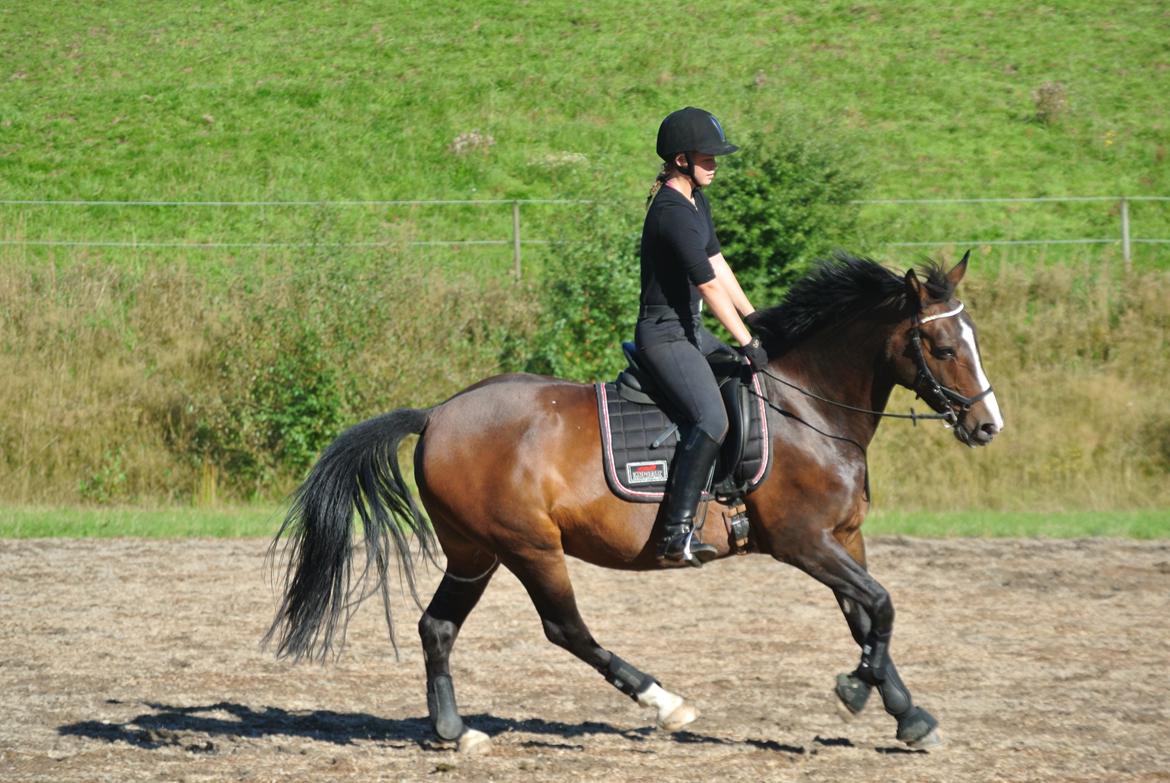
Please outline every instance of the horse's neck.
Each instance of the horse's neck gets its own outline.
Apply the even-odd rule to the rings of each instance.
[[[892,377],[886,369],[889,363],[887,352],[892,326],[871,321],[856,321],[839,329],[814,335],[784,356],[778,365],[785,377],[813,394],[856,408],[878,411],[884,410],[893,388]],[[806,405],[837,433],[867,448],[876,430],[879,418],[862,414],[807,397]]]

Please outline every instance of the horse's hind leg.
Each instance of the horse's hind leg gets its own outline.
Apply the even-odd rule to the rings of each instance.
[[[424,652],[427,678],[427,701],[429,715],[436,734],[443,740],[459,740],[466,732],[458,711],[449,666],[449,656],[461,626],[482,595],[499,562],[485,555],[461,558],[461,562],[454,562],[449,553],[447,571],[429,605],[419,621],[418,628]]]
[[[563,554],[559,551],[543,550],[539,552],[514,553],[505,560],[505,564],[525,586],[541,618],[546,637],[555,644],[567,650],[596,669],[610,684],[642,706],[655,708],[657,726],[669,731],[676,731],[698,718],[698,712],[681,697],[663,689],[656,680],[596,643],[579,613]]]
[[[884,680],[876,685],[886,711],[898,721],[897,738],[914,748],[923,748],[939,744],[940,740],[937,731],[937,721],[925,710],[914,705],[909,690],[901,680],[891,656],[887,657]],[[851,673],[838,675],[835,692],[843,717],[848,720],[862,711],[874,685],[863,672],[856,670]],[[835,596],[857,644],[863,648],[872,629],[872,623],[869,615],[859,602],[845,595],[842,590],[834,588]],[[860,531],[854,531],[841,541],[841,545],[857,565],[865,569],[866,563],[864,543]]]

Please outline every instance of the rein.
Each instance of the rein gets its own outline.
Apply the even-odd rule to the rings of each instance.
[[[926,362],[921,342],[921,325],[936,320],[957,315],[965,308],[961,301],[955,309],[921,318],[915,315],[910,332],[910,343],[914,350],[914,357],[917,368],[916,385],[923,384],[939,406],[947,409],[942,413],[919,414],[912,407],[908,414],[892,413],[854,406],[824,397],[780,377],[765,367],[757,370],[772,379],[809,397],[843,409],[880,417],[910,420],[916,427],[918,420],[942,420],[952,427],[959,423],[973,406],[994,390],[990,387],[971,397],[964,396],[953,389],[942,385],[933,374]],[[778,410],[777,406],[765,397],[765,402]],[[954,410],[957,403],[959,411]]]
[[[911,420],[915,427],[918,420],[946,420],[954,417],[953,412],[948,414],[940,413],[920,414],[911,409],[909,414],[893,413],[864,408],[850,405],[824,397],[801,387],[782,378],[765,368],[756,370],[768,377],[809,397],[846,410],[888,418],[904,419]],[[765,396],[757,395],[762,397],[770,406],[778,410],[780,409]]]

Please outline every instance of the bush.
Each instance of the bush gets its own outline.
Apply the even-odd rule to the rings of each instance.
[[[222,467],[235,485],[245,489],[244,495],[256,494],[275,478],[300,473],[312,463],[322,446],[337,434],[342,424],[342,396],[335,368],[329,364],[319,332],[299,320],[296,312],[252,316],[243,332],[222,343],[209,358],[208,376],[216,381],[209,387],[217,393],[205,394],[189,405],[190,439],[184,450],[197,463],[208,463]]]
[[[196,499],[271,497],[291,489],[343,427],[399,406],[428,406],[477,379],[500,370],[500,357],[508,344],[525,341],[531,317],[530,297],[519,296],[512,280],[463,278],[391,257],[371,266],[321,258],[275,274],[242,280],[205,320],[198,353],[187,357],[163,406],[150,417],[160,425],[169,450],[193,473]]]
[[[840,147],[825,141],[805,141],[794,132],[784,131],[746,141],[741,152],[727,158],[712,189],[714,219],[722,245],[744,289],[758,307],[777,303],[786,285],[813,259],[847,242],[854,232],[859,208],[849,202],[858,197],[862,182]],[[539,285],[543,314],[537,336],[519,366],[528,371],[583,381],[612,378],[625,365],[619,342],[633,339],[640,285],[639,241],[643,210],[625,209],[618,213],[598,207],[588,211],[578,220],[562,227],[562,236],[553,246]],[[622,201],[601,193],[595,200],[600,204]]]
[[[719,175],[711,189],[713,216],[724,252],[751,301],[759,308],[777,303],[788,284],[804,270],[810,261],[848,243],[854,239],[859,207],[849,202],[860,197],[863,183],[851,155],[841,145],[818,136],[813,138],[784,123],[767,135],[759,134],[741,141],[741,150],[722,161]]]
[[[541,323],[522,366],[528,371],[581,381],[611,379],[626,365],[619,345],[624,340],[632,340],[637,316],[640,285],[639,240],[641,213],[631,209],[621,216],[595,208],[587,211],[578,224],[567,226],[562,237],[552,247],[538,286],[542,305]]]

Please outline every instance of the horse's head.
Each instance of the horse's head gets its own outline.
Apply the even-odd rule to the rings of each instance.
[[[954,293],[966,270],[969,251],[958,264],[947,273],[933,275],[925,282],[911,269],[904,278],[912,304],[918,303],[912,315],[896,332],[892,349],[898,382],[916,393],[937,412],[946,414],[957,438],[969,446],[987,445],[1004,426],[1002,413],[982,366],[974,322]]]

